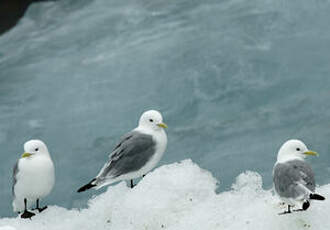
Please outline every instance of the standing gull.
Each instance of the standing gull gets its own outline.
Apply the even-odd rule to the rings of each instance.
[[[50,193],[54,185],[55,179],[54,166],[46,145],[41,140],[30,140],[24,144],[24,152],[21,157],[14,166],[13,175],[13,185],[12,190],[14,198],[13,201],[13,208],[14,212],[23,212],[20,218],[30,218],[36,214],[27,210],[35,203],[36,209],[41,212],[48,207],[39,208],[39,201]]]
[[[133,188],[133,179],[143,176],[155,167],[160,160],[166,148],[167,142],[167,137],[164,130],[167,126],[163,121],[162,116],[159,111],[152,110],[144,112],[140,118],[138,127],[123,136],[110,155],[107,163],[103,167],[97,176],[88,183],[79,189],[78,192],[82,192],[91,188],[98,189],[109,184],[122,180],[130,180],[131,184],[131,188]]]
[[[300,208],[293,211],[303,211],[308,209],[310,205],[310,200],[324,200],[324,197],[315,193],[315,183],[314,174],[311,168],[304,160],[305,157],[309,155],[316,156],[318,153],[308,150],[306,146],[302,141],[298,140],[289,140],[283,144],[278,153],[277,160],[274,166],[273,173],[273,180],[276,192],[280,197],[288,206],[288,210],[280,214],[292,213],[290,207],[295,206]]]

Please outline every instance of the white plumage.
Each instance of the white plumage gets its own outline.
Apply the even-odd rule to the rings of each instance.
[[[24,199],[28,200],[27,201],[27,208],[30,208],[31,206],[36,204],[37,199],[41,199],[47,196],[51,191],[53,187],[55,182],[55,178],[54,165],[52,160],[50,156],[46,145],[42,141],[38,140],[30,140],[24,144],[24,153],[17,163],[14,170],[14,175],[13,193],[14,197],[13,202],[13,208],[14,212],[21,212],[25,210]]]

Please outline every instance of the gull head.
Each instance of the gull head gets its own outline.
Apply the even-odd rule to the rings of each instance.
[[[48,149],[44,142],[43,142],[40,140],[29,140],[31,141],[27,141],[24,145],[24,153],[22,154],[22,158],[27,158],[31,157],[35,155],[41,155],[41,154],[45,155],[49,155]]]
[[[304,160],[305,157],[309,155],[315,156],[319,155],[316,152],[308,150],[308,149],[304,143],[302,141],[293,139],[285,142],[281,147],[278,153],[277,160],[279,162],[284,162],[292,160]]]
[[[155,110],[151,110],[144,112],[141,116],[139,122],[139,126],[143,128],[149,129],[157,131],[162,129],[167,128],[167,126],[163,121],[163,120],[162,116],[160,112]]]

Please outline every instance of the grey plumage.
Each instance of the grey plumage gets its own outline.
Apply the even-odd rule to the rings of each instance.
[[[107,185],[112,184],[121,180],[130,180],[132,188],[133,186],[133,180],[147,174],[149,172],[158,164],[167,146],[167,136],[164,130],[168,126],[163,121],[162,115],[157,110],[148,110],[141,115],[137,127],[130,132],[123,136],[111,153],[108,160],[104,165],[96,177],[95,177],[87,184],[79,188],[76,192],[82,192],[92,188],[97,189]]]
[[[308,191],[313,192],[315,191],[315,183],[314,174],[311,168],[308,164],[301,160],[293,160],[283,163],[277,163],[274,168],[273,176],[273,180],[276,192],[282,197],[287,198],[297,198],[301,196],[309,196]]]
[[[17,182],[17,178],[16,178],[18,171],[18,161],[17,161],[14,166],[13,171],[13,179],[12,190],[12,194],[15,198],[15,193],[14,189]]]
[[[133,131],[128,133],[122,137],[119,143],[114,149],[110,155],[109,161],[105,165],[96,179],[98,180],[102,180],[108,177],[114,178],[119,176],[125,174],[136,171],[143,167],[154,154],[156,150],[156,144],[153,139],[151,135],[143,134],[137,131]]]

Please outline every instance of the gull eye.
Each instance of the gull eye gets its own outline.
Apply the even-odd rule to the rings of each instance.
[[[39,149],[40,148],[36,148],[35,151],[37,152]]]
[[[149,119],[150,122],[153,122],[153,119]]]
[[[297,151],[300,151],[300,148],[296,148]]]

